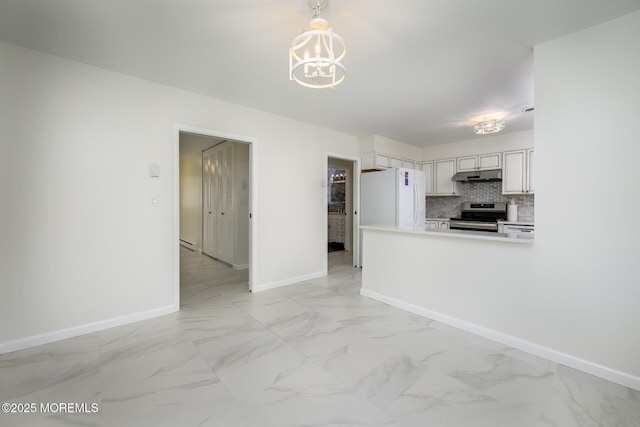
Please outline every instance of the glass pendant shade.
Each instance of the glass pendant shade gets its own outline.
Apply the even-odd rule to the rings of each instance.
[[[505,128],[505,122],[502,120],[497,120],[491,119],[493,120],[482,121],[475,125],[474,130],[475,134],[489,134],[498,132]]]

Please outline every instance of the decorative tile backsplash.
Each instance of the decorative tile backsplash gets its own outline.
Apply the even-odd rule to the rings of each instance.
[[[493,182],[463,182],[459,183],[460,196],[438,196],[434,197],[430,196],[426,198],[426,216],[429,218],[444,218],[459,217],[461,213],[461,204],[464,202],[507,202],[511,201],[518,205],[518,220],[521,222],[534,222],[534,195],[502,195],[502,182],[497,181]]]

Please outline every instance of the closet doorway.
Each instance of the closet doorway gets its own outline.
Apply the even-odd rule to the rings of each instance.
[[[178,308],[180,304],[180,251],[187,249],[216,259],[237,270],[248,270],[248,291],[252,290],[256,282],[256,245],[257,231],[255,221],[257,196],[255,178],[257,141],[249,137],[182,125],[174,125],[174,266],[175,300]]]

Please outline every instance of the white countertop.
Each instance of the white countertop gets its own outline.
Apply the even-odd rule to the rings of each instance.
[[[448,221],[451,219],[449,218],[429,218],[429,217],[424,220],[429,221]]]
[[[381,225],[379,226],[361,226],[360,228],[366,230],[372,230],[421,235],[480,240],[499,241],[509,243],[525,243],[530,244],[534,242],[534,236],[529,233],[490,233],[481,231],[461,230],[440,230],[426,229],[426,227],[404,228],[393,226],[387,226]]]

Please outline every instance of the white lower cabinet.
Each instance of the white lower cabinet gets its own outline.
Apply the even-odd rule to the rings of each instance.
[[[426,220],[426,228],[429,230],[447,230],[451,227],[448,220],[434,219],[428,219],[430,220]]]
[[[328,219],[328,243],[345,243],[345,215],[341,214],[329,214]]]

